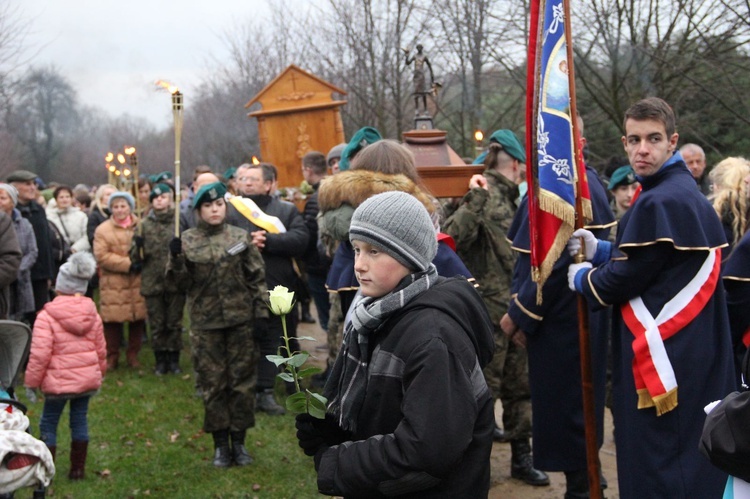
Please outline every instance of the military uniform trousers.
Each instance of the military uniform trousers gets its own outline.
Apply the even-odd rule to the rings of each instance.
[[[506,439],[511,440],[527,439],[531,437],[531,397],[528,376],[528,360],[526,348],[519,347],[507,338],[505,334],[496,325],[494,333],[496,349],[493,359],[483,370],[488,385],[495,400],[500,398],[503,408],[503,427]]]
[[[164,292],[160,294],[145,297],[148,323],[150,327],[152,339],[152,348],[155,352],[166,351],[178,352],[182,350],[182,327],[184,308],[186,298],[184,294]]]
[[[231,327],[207,330],[192,329],[190,335],[197,378],[197,386],[201,389],[204,405],[204,431],[211,432],[228,429],[232,431],[242,431],[255,425],[255,373],[258,360],[258,353],[253,340],[253,327],[249,324],[239,324]]]

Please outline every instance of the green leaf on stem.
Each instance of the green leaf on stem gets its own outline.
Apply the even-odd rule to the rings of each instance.
[[[266,359],[271,362],[274,363],[277,367],[287,363],[290,359],[287,358],[279,355],[266,355]]]
[[[294,413],[306,413],[307,401],[306,393],[302,392],[297,392],[287,397],[285,404],[287,410]]]
[[[300,352],[296,353],[289,358],[284,360],[287,364],[295,368],[299,368],[301,366],[306,362],[310,355],[306,352]]]
[[[321,395],[307,390],[305,392],[308,398],[307,413],[316,418],[320,419],[324,419],[326,413],[327,399]]]
[[[293,375],[287,372],[283,372],[278,374],[276,376],[286,382],[294,382],[294,378]]]
[[[300,379],[311,376],[312,375],[318,373],[322,371],[322,369],[314,366],[310,366],[305,368],[298,371],[298,378]]]
[[[317,342],[318,341],[316,338],[307,336],[303,336],[301,337],[296,337],[297,340],[302,340],[313,341]]]

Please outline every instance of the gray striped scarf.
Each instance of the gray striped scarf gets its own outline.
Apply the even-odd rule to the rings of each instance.
[[[370,356],[369,345],[371,336],[376,333],[389,317],[432,286],[436,282],[438,275],[435,266],[431,264],[427,270],[406,276],[392,292],[380,298],[365,297],[353,305],[350,322],[346,325],[342,345],[324,389],[324,394],[329,402],[328,410],[337,420],[342,428],[352,432],[356,431],[356,421],[363,403],[367,387]]]

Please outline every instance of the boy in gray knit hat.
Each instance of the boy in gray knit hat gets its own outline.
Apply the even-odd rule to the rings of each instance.
[[[353,303],[342,346],[324,391],[329,402],[326,418],[320,421],[305,414],[297,416],[297,438],[306,455],[314,456],[319,492],[331,495],[349,496],[392,495],[443,497],[486,497],[489,489],[489,462],[494,424],[492,400],[481,369],[490,361],[494,349],[493,328],[483,301],[466,278],[440,278],[432,262],[437,250],[436,232],[426,208],[414,197],[403,192],[387,192],[373,196],[361,204],[353,214],[349,234],[355,253],[355,268],[362,296]]]

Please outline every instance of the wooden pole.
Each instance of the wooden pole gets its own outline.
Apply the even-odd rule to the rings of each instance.
[[[590,343],[589,319],[587,305],[584,297],[579,294],[577,298],[580,356],[585,437],[588,481],[589,485],[589,496],[593,499],[602,499],[601,491],[597,437],[597,431]],[[575,86],[574,58],[572,40],[570,17],[570,0],[563,0],[567,59],[570,99],[570,105],[573,133],[574,155],[576,163],[582,160],[581,146],[578,139],[580,132],[578,125]],[[584,215],[582,202],[581,185],[584,180],[585,170],[576,166],[575,170],[578,174],[576,194],[576,229],[584,227]],[[584,258],[583,250],[576,258],[576,262],[580,263]]]
[[[172,103],[175,134],[175,224],[174,233],[175,237],[180,237],[180,208],[181,192],[180,169],[180,145],[182,128],[183,94],[176,89],[172,94]]]

